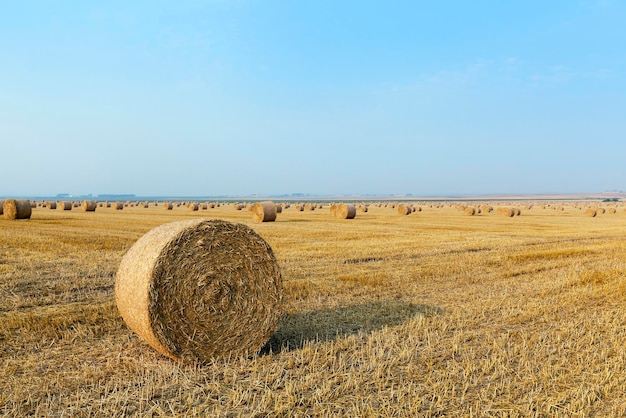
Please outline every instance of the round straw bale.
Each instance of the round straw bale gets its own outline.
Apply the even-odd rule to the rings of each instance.
[[[300,204],[296,204],[294,208],[295,208],[296,211],[303,211],[304,209],[304,205]]]
[[[369,212],[368,211],[368,206],[363,204],[359,206],[359,211],[365,213]]]
[[[188,205],[188,209],[191,211],[198,211],[199,207],[198,203],[191,203],[189,204]]]
[[[3,210],[4,200],[0,200],[0,215],[3,215]]]
[[[72,203],[68,201],[61,201],[63,202],[58,202],[58,204],[57,208],[60,210],[72,210]]]
[[[476,214],[476,211],[474,207],[468,206],[470,207],[465,208],[464,212],[465,212],[466,215],[472,216]]]
[[[276,206],[273,202],[269,201],[265,202],[258,202],[253,205],[251,210],[252,214],[252,218],[254,222],[260,223],[265,222],[272,222],[276,220],[277,213]]]
[[[173,210],[173,204],[170,202],[164,202],[163,205],[164,209],[167,210]]]
[[[113,202],[112,207],[116,210],[123,210],[124,206],[124,203],[120,202]]]
[[[596,210],[592,208],[588,208],[584,213],[586,216],[591,217],[596,217],[597,214]]]
[[[22,200],[8,199],[3,202],[3,215],[5,219],[11,220],[26,219],[30,219],[32,213],[32,209],[31,204],[28,200]]]
[[[515,212],[514,213],[513,209],[506,207],[498,207],[496,211],[497,211],[497,214],[508,217],[513,217]]]
[[[521,210],[519,208],[516,207],[512,208],[512,209],[514,213],[514,216],[520,216],[521,214]]]
[[[57,204],[56,202],[52,202],[48,201],[49,202],[46,202],[47,207],[52,210],[57,209]]]
[[[408,215],[412,213],[412,210],[410,206],[402,204],[401,204],[397,206],[397,211],[399,215]]]
[[[276,206],[276,210],[277,214],[280,213],[282,213],[283,206],[280,204],[276,204],[278,205],[274,205]]]
[[[598,208],[597,209],[597,213],[600,214],[605,214],[606,212],[606,210],[604,208],[600,207]]]
[[[340,204],[337,208],[335,213],[336,215],[339,219],[354,219],[356,216],[356,208],[354,205],[350,204]]]
[[[276,259],[270,246],[249,227],[221,220],[198,219],[165,224],[151,230],[138,240],[123,257],[116,275],[115,298],[120,314],[128,326],[155,349],[169,357],[186,363],[205,362],[217,357],[249,355],[258,351],[277,328],[281,313],[282,280]]]
[[[317,205],[309,203],[305,205],[305,210],[312,211],[314,211],[316,209]]]
[[[83,211],[88,212],[92,212],[96,210],[97,206],[97,202],[92,200],[91,201],[85,200],[82,203],[82,207]]]
[[[614,207],[608,209],[608,213],[613,214],[615,214],[617,212],[616,208],[612,208]]]

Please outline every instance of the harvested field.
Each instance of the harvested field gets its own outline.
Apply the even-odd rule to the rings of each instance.
[[[125,207],[123,211],[100,209],[92,213],[34,208],[29,222],[0,221],[0,415],[13,416],[481,416],[622,416],[626,415],[626,248],[623,237],[626,226],[626,213],[600,214],[593,218],[570,205],[563,210],[545,210],[539,202],[515,218],[485,211],[479,216],[470,216],[450,206],[425,207],[419,216],[400,217],[390,205],[373,205],[348,223],[331,216],[329,205],[313,211],[286,210],[272,223],[254,223],[249,213],[225,204],[208,212],[194,212],[184,207]],[[219,359],[204,365],[183,365],[152,349],[124,324],[114,302],[115,275],[123,255],[146,231],[169,222],[208,217],[249,225],[271,246],[281,270],[284,288],[282,321],[266,346],[254,356]]]

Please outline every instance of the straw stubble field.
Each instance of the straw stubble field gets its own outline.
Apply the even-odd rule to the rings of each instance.
[[[486,212],[472,217],[451,207],[431,208],[403,217],[395,209],[373,206],[350,221],[331,217],[328,208],[302,212],[285,209],[273,223],[253,223],[250,212],[224,207],[195,212],[179,206],[168,212],[161,207],[99,208],[94,212],[34,210],[31,221],[0,221],[0,411],[0,415],[100,416],[159,415],[246,416],[623,416],[626,412],[626,243],[623,239],[626,219],[623,209],[591,218],[572,206],[558,211],[536,207],[512,218]],[[115,272],[125,251],[148,230],[163,223],[203,217],[224,219],[249,225],[273,247],[284,279],[284,318],[265,348],[255,357],[222,359],[203,365],[180,365],[154,351],[125,326],[114,304]]]

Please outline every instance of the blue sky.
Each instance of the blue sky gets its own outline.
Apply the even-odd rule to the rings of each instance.
[[[216,0],[212,1],[110,1],[99,4],[81,1],[27,1],[4,4],[0,29],[0,145],[3,173],[0,177],[0,195],[25,195],[130,193],[161,196],[277,194],[281,193],[438,195],[500,193],[576,193],[626,189],[626,24],[626,1],[358,1],[322,0],[276,1]]]

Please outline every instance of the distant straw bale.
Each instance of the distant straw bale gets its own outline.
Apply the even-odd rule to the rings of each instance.
[[[397,213],[400,215],[408,215],[412,213],[413,212],[410,206],[402,204],[399,204],[397,208]]]
[[[589,208],[585,210],[584,215],[590,217],[596,217],[597,213],[597,211],[596,210],[592,208]]]
[[[198,211],[199,209],[199,204],[194,202],[188,204],[188,209],[191,211]]]
[[[57,208],[60,210],[64,210],[67,211],[72,210],[73,204],[72,206],[72,202],[66,201],[60,201],[62,202],[58,202]]]
[[[112,207],[113,209],[118,210],[123,210],[124,206],[124,203],[120,202],[113,202]]]
[[[13,220],[30,219],[32,211],[31,203],[27,200],[8,199],[3,201],[2,208],[3,215],[5,219],[9,220]]]
[[[506,207],[499,207],[496,209],[496,213],[503,216],[509,217],[513,217],[515,214],[514,210],[512,208]]]
[[[465,208],[464,212],[466,215],[473,216],[476,214],[476,211],[474,207],[468,206],[470,207]]]
[[[313,211],[315,210],[317,206],[316,204],[309,203],[305,205],[304,209],[308,211]]]
[[[272,222],[276,220],[277,214],[276,205],[270,201],[265,202],[258,202],[253,205],[251,210],[252,214],[252,218],[254,222],[260,223],[265,222]]]
[[[350,204],[341,204],[336,208],[335,215],[336,217],[340,219],[354,219],[356,216],[356,208],[354,205]]]
[[[276,210],[277,214],[282,213],[283,207],[281,204],[276,204],[275,207],[276,205]]]
[[[521,214],[521,210],[519,208],[516,207],[512,208],[512,209],[514,213],[514,216],[520,216]]]
[[[164,209],[167,210],[173,210],[173,203],[171,202],[164,202],[163,205]]]
[[[304,205],[300,204],[296,204],[294,207],[295,211],[303,211],[304,209]]]
[[[249,227],[220,220],[201,219],[164,224],[148,232],[135,243],[122,258],[116,277],[115,297],[119,312],[127,325],[156,350],[173,359],[186,363],[209,362],[214,358],[248,356],[256,353],[276,330],[281,316],[282,280],[276,259],[270,246]]]
[[[46,204],[47,208],[53,210],[57,209],[57,203],[53,201],[47,201]]]
[[[81,206],[83,211],[88,212],[92,212],[96,211],[97,206],[97,202],[92,200],[83,200]]]

